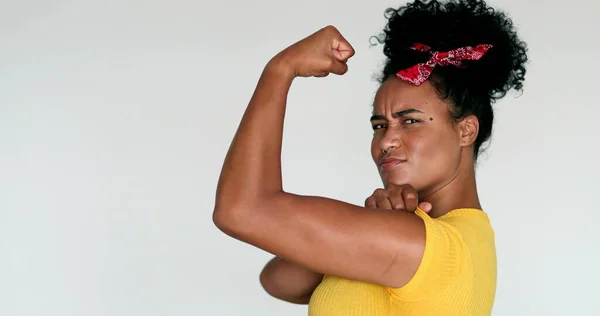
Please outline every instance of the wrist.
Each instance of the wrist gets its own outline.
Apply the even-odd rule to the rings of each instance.
[[[286,58],[282,54],[278,54],[269,61],[265,67],[264,71],[270,73],[274,74],[278,76],[284,77],[285,79],[292,80],[297,76],[292,66]]]

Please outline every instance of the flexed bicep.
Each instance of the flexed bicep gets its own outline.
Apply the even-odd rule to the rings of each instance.
[[[236,224],[219,226],[223,231],[237,238],[290,261],[295,262],[317,272],[392,287],[399,287],[405,284],[415,273],[421,260],[425,244],[425,233],[423,221],[416,215],[408,212],[381,212],[322,197],[301,196],[285,193],[281,193],[262,203],[255,205],[252,210],[240,210],[231,214],[237,218]]]

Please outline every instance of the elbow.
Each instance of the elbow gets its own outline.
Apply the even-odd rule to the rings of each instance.
[[[262,287],[269,295],[276,297],[278,292],[275,288],[273,283],[269,276],[268,270],[264,269],[261,273],[259,277],[259,280]]]
[[[213,222],[216,227],[223,232],[229,235],[233,234],[237,228],[236,219],[239,215],[240,203],[239,199],[233,199],[229,196],[219,192],[218,190],[212,217]]]
[[[213,214],[213,222],[216,227],[224,233],[231,236],[237,235],[237,231],[239,230],[239,224],[235,222],[239,221],[239,217],[234,215],[236,212],[230,209],[223,209],[215,207]]]
[[[274,298],[291,303],[296,304],[304,305],[309,304],[311,297],[311,293],[304,295],[299,295],[291,293],[285,290],[285,286],[276,280],[267,269],[266,269],[261,272],[260,277],[260,283],[263,288],[267,294]]]
[[[213,222],[216,227],[224,233],[234,238],[239,239],[251,232],[253,223],[251,213],[255,216],[258,208],[250,206],[253,204],[243,203],[243,200],[235,203],[217,203],[213,212]]]
[[[257,218],[265,217],[265,212],[273,208],[271,203],[274,199],[265,197],[257,198],[239,198],[228,200],[224,197],[220,199],[218,196],[213,213],[213,222],[217,228],[229,235],[239,235],[243,233],[250,233],[246,230],[252,229],[253,223],[257,226]]]

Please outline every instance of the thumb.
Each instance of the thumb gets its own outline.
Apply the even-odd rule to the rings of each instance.
[[[432,209],[432,204],[429,202],[423,202],[419,203],[418,207],[426,213],[429,213]]]
[[[337,61],[334,61],[331,66],[330,72],[338,75],[342,75],[346,73],[348,71],[348,67],[346,63]]]

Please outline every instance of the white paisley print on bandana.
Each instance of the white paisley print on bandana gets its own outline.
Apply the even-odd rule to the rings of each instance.
[[[487,44],[481,44],[474,47],[467,46],[444,52],[432,51],[430,47],[426,45],[417,43],[409,48],[417,51],[430,53],[431,57],[427,62],[417,64],[409,68],[400,71],[396,74],[398,78],[416,85],[420,85],[428,79],[436,65],[444,66],[453,65],[457,67],[463,67],[463,60],[480,60],[486,52],[494,46]]]

